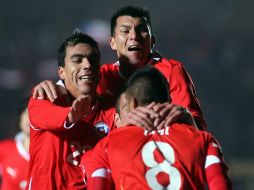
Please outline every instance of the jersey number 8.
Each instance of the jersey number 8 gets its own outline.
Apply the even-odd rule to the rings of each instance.
[[[150,167],[150,169],[146,172],[145,177],[150,188],[154,190],[176,190],[180,189],[181,183],[181,179],[180,172],[174,167],[172,165],[175,161],[175,156],[173,148],[168,144],[164,142],[153,141],[149,141],[151,142],[146,143],[143,148],[142,151],[142,157],[143,161],[146,166]],[[160,172],[164,172],[168,174],[170,183],[167,187],[162,186],[158,181],[156,177],[156,175]],[[154,151],[159,148],[159,151],[163,156],[165,159],[160,163],[157,162],[154,157]]]

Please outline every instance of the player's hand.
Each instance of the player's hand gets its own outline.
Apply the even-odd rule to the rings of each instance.
[[[66,91],[62,86],[55,84],[55,82],[48,80],[46,80],[39,83],[39,84],[35,86],[33,93],[33,97],[34,99],[38,98],[43,99],[47,98],[52,102],[53,102],[57,99],[58,95],[65,94],[66,92]]]
[[[70,109],[70,111],[68,115],[68,124],[77,122],[81,117],[90,112],[92,107],[91,100],[91,96],[87,95],[81,95],[75,100],[74,100]]]
[[[155,118],[159,117],[159,114],[155,112],[152,108],[155,103],[151,103],[146,107],[139,106],[127,114],[126,114],[124,118],[122,118],[120,126],[122,126],[133,125],[142,127],[150,131],[155,129],[154,124],[154,122]]]
[[[159,114],[160,117],[156,118],[154,122],[154,125],[158,128],[156,129],[161,129],[168,126],[174,122],[177,122],[184,123],[192,125],[196,127],[196,125],[193,117],[189,110],[181,106],[173,104],[166,102],[167,103],[159,104],[155,104],[153,107],[154,111]]]

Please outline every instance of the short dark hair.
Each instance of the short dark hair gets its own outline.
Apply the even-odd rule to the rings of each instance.
[[[97,49],[99,55],[100,57],[100,53],[98,43],[90,36],[84,33],[77,29],[75,29],[71,36],[66,39],[61,45],[58,51],[57,59],[58,65],[59,66],[63,67],[65,66],[65,62],[64,62],[66,55],[66,51],[67,47],[72,46],[74,46],[81,43],[82,44],[88,44]]]
[[[127,6],[119,9],[112,15],[111,20],[111,36],[113,37],[115,33],[116,22],[118,17],[123,16],[139,17],[145,19],[146,22],[150,27],[152,30],[150,15],[149,10],[145,7]]]
[[[166,79],[158,70],[151,66],[146,66],[146,67],[139,70],[132,75],[129,79],[126,84],[126,91],[125,91],[127,96],[131,96],[135,98],[140,106],[143,106],[153,102],[161,103],[170,102],[171,100],[169,93],[169,89],[167,80]]]

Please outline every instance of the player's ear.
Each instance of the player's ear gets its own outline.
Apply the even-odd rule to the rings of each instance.
[[[114,37],[110,37],[109,42],[110,46],[112,50],[117,50],[116,46],[115,39]]]
[[[60,79],[64,80],[65,78],[64,72],[64,68],[62,67],[58,67],[58,74]]]
[[[121,127],[120,121],[121,123],[120,115],[117,113],[115,113],[114,116],[114,122],[117,127]]]
[[[136,108],[137,106],[138,108],[138,103],[136,98],[135,97],[131,97],[130,100],[130,104],[129,102],[130,106],[130,110],[132,110]]]

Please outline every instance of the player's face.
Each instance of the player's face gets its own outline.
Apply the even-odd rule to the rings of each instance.
[[[96,48],[93,47],[88,44],[79,44],[67,47],[66,52],[65,63],[65,67],[59,67],[59,74],[60,78],[64,80],[66,88],[76,99],[79,95],[84,94],[94,96],[96,92],[96,88],[99,80],[99,73],[100,65],[99,54]]]
[[[21,113],[20,118],[20,122],[19,124],[21,129],[25,134],[29,135],[30,133],[29,118],[28,114],[28,110],[26,109]]]
[[[151,30],[149,26],[145,21],[145,20],[139,17],[123,16],[117,17],[115,32],[114,36],[110,38],[110,44],[112,49],[116,51],[119,58],[121,64],[130,64],[135,67],[140,67],[144,65],[148,61],[152,46],[152,39]]]

